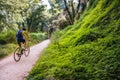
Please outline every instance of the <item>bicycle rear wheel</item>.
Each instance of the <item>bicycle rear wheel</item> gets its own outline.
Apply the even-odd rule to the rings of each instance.
[[[20,48],[16,48],[14,52],[14,59],[17,63],[19,61],[21,57]]]
[[[26,57],[28,56],[30,52],[30,48],[26,48],[24,54]]]

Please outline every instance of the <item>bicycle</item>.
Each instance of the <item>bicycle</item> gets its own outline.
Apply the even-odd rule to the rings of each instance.
[[[24,54],[27,58],[30,52],[30,47],[28,45],[28,47],[24,49],[21,47],[17,47],[14,52],[14,59],[17,63],[21,58],[21,56]]]

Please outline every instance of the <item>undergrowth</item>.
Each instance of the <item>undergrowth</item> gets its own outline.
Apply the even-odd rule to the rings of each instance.
[[[31,33],[30,36],[32,43],[38,43],[48,38],[47,34],[45,33],[40,32],[38,33]]]
[[[4,45],[0,45],[0,59],[10,54],[14,51],[17,46],[18,45],[12,44],[8,44]]]

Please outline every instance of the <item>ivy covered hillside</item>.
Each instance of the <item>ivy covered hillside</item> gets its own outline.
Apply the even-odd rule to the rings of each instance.
[[[55,32],[50,45],[49,46],[44,52],[33,69],[32,70],[27,78],[27,80],[120,80],[120,0],[90,0],[89,6],[87,8],[81,16],[80,14],[80,19],[74,23],[74,25],[66,27],[64,30]]]

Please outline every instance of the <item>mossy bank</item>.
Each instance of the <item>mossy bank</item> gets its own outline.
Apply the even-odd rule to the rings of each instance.
[[[119,80],[120,78],[120,4],[120,0],[94,0],[96,1],[90,0],[93,1],[88,8],[81,17],[82,18],[78,21],[72,26],[67,27],[65,30],[54,33],[55,34],[52,41],[51,45],[45,50],[43,55],[40,58],[35,66],[32,70],[27,78],[27,80]]]

